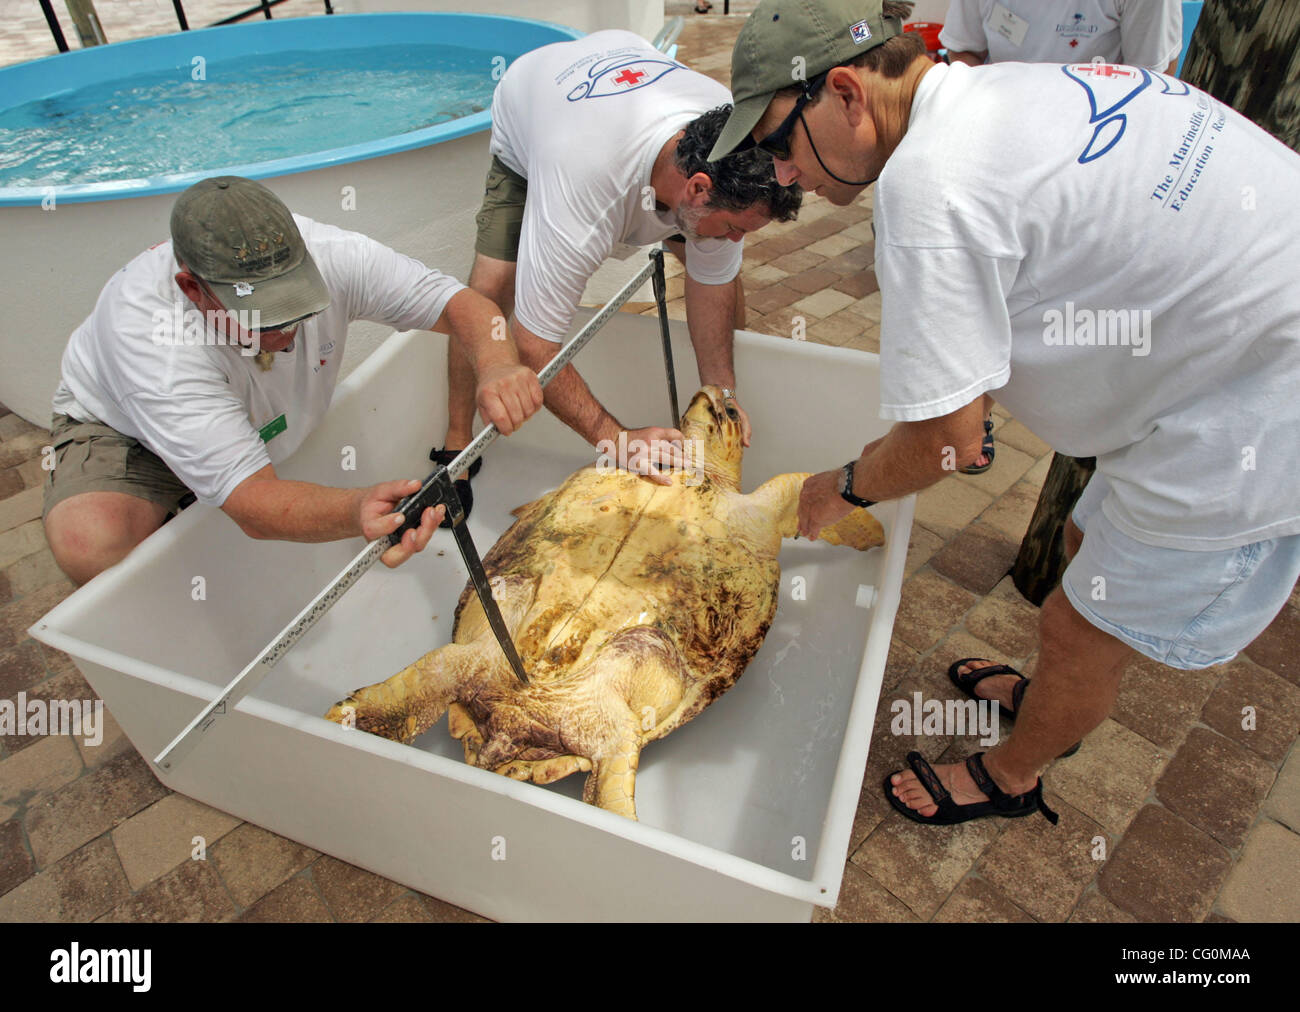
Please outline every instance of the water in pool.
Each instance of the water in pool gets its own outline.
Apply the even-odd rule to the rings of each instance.
[[[283,52],[141,75],[104,82],[0,111],[0,186],[40,186],[107,182],[229,167],[332,149],[421,129],[489,108],[503,60],[492,53],[435,45],[407,45],[345,50]]]

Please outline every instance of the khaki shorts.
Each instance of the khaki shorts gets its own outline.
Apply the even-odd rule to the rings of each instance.
[[[514,263],[517,259],[527,190],[527,180],[504,165],[497,157],[493,156],[485,185],[485,194],[482,206],[476,217],[477,234],[475,251],[485,256]]]
[[[54,414],[50,439],[55,455],[54,468],[47,473],[44,489],[44,517],[59,502],[83,493],[104,491],[128,494],[161,506],[174,514],[194,502],[194,496],[160,458],[137,440],[101,423],[82,422],[61,414]]]

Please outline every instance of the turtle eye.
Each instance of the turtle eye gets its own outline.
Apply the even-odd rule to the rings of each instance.
[[[739,413],[733,406],[729,405],[726,408],[726,413],[729,419],[735,421],[739,420]]]

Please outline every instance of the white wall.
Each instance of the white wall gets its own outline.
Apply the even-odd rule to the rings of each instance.
[[[478,14],[501,14],[555,22],[589,32],[612,28],[624,28],[651,39],[664,24],[664,0],[334,0],[334,9],[340,13],[390,11],[460,11]]]

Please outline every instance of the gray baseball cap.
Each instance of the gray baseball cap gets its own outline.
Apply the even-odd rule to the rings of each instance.
[[[881,0],[762,0],[742,27],[733,51],[731,88],[735,106],[708,158],[714,162],[735,150],[757,126],[775,93],[849,61],[902,32],[901,19],[884,17]]]
[[[287,206],[267,188],[245,177],[223,176],[203,180],[182,193],[173,207],[170,223],[174,255],[196,276],[204,281],[226,310],[259,310],[262,329],[270,329],[328,309],[331,296]]]

